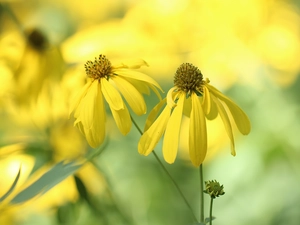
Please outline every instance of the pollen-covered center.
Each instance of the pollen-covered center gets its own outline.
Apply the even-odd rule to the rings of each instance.
[[[96,57],[94,61],[95,62],[89,61],[87,61],[85,65],[85,68],[87,76],[91,78],[98,79],[103,78],[107,78],[108,80],[110,73],[111,75],[111,64],[110,62],[104,55],[100,54],[98,60]]]
[[[187,93],[195,92],[197,93],[202,91],[201,85],[203,80],[203,76],[200,70],[192,64],[190,63],[183,63],[177,70],[175,74],[174,81],[175,86],[176,86],[181,90]]]

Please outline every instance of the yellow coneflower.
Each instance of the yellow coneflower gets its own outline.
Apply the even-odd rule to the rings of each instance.
[[[94,62],[88,60],[85,66],[87,77],[87,82],[82,90],[77,96],[71,107],[71,113],[74,112],[74,118],[76,119],[74,123],[85,136],[90,146],[95,148],[103,142],[105,137],[105,124],[106,116],[104,102],[104,98],[109,106],[117,126],[123,135],[126,135],[130,130],[132,124],[129,112],[126,105],[123,100],[122,95],[135,114],[141,115],[146,113],[146,105],[142,94],[149,94],[151,89],[160,97],[159,91],[155,88],[161,89],[158,83],[148,76],[140,72],[134,71],[142,66],[148,66],[144,60],[137,60],[129,64],[123,64],[115,66],[111,65],[111,63],[104,55],[100,55],[98,59],[96,57]]]
[[[163,155],[166,162],[171,163],[175,161],[177,155],[178,143],[181,121],[183,114],[190,117],[189,130],[189,154],[193,165],[198,166],[204,161],[207,150],[207,138],[206,119],[213,120],[219,114],[224,124],[227,133],[231,142],[231,154],[236,155],[234,141],[231,123],[228,116],[227,107],[231,114],[238,129],[241,133],[245,135],[249,133],[251,128],[250,122],[246,114],[231,100],[214,87],[210,85],[208,79],[204,80],[201,71],[196,67],[189,63],[184,63],[176,70],[174,81],[174,86],[168,91],[167,98],[163,99],[150,113],[145,126],[145,131],[140,140],[138,146],[139,153],[143,155],[148,155],[155,147],[164,133],[163,148]],[[167,104],[156,120],[155,119],[160,109],[165,104]]]

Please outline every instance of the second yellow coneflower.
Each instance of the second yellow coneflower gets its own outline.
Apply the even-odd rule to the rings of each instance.
[[[231,100],[214,87],[210,85],[208,79],[204,80],[201,71],[196,67],[189,63],[184,63],[176,70],[174,81],[174,87],[169,90],[166,98],[159,103],[151,112],[147,120],[144,133],[139,141],[138,148],[140,154],[147,155],[152,152],[164,133],[163,148],[163,155],[166,162],[171,163],[175,161],[177,155],[178,143],[181,121],[183,114],[190,117],[189,130],[189,151],[191,162],[196,166],[200,166],[205,158],[207,150],[207,138],[206,119],[213,120],[219,114],[224,124],[227,133],[231,142],[231,154],[236,155],[235,151],[234,140],[231,123],[229,119],[227,108],[231,114],[238,129],[241,133],[245,135],[249,133],[251,128],[250,122],[246,114]],[[155,119],[160,109],[166,103],[167,105],[155,121]]]
[[[142,60],[137,60],[131,63],[113,66],[109,60],[104,55],[100,55],[98,59],[96,58],[94,62],[88,61],[85,66],[87,77],[87,82],[80,93],[77,96],[71,107],[71,113],[74,112],[74,118],[76,119],[74,123],[85,136],[90,146],[95,148],[103,142],[105,137],[105,125],[106,115],[104,103],[104,99],[106,100],[111,110],[114,119],[121,133],[125,135],[129,132],[132,124],[130,115],[126,105],[123,99],[123,97],[136,115],[141,115],[146,113],[146,105],[142,94],[149,94],[151,89],[161,98],[157,88],[161,90],[161,89],[158,83],[150,77],[140,72],[132,70],[142,67],[140,66],[148,66],[146,62]]]

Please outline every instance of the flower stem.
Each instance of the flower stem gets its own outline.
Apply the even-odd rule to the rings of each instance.
[[[188,202],[186,198],[176,182],[166,168],[163,164],[162,162],[157,155],[154,150],[152,152],[159,164],[170,179],[179,193],[182,198],[187,206],[190,210],[195,221],[196,223],[197,221],[197,219],[194,213],[193,212],[191,205]],[[141,135],[143,135],[143,133],[131,115],[131,119],[133,123]]]
[[[203,172],[203,168],[202,163],[199,168],[200,178],[200,222],[204,222],[204,194],[203,190],[204,192],[204,187]]]
[[[208,224],[212,225],[212,219],[213,221],[212,214],[213,202],[213,198],[211,198],[210,205],[210,223]]]

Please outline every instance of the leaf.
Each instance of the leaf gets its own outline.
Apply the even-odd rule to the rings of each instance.
[[[65,164],[61,161],[44,174],[41,177],[28,187],[26,188],[13,198],[11,201],[12,204],[19,204],[29,200],[35,196],[44,194],[48,191],[53,187],[62,181],[69,176],[75,173],[83,164],[84,163],[78,164],[77,162],[73,161]]]
[[[21,166],[20,166],[17,176],[16,176],[14,181],[9,190],[0,198],[0,202],[4,201],[10,194],[14,189],[15,188],[20,177],[21,171]]]
[[[205,218],[205,223],[209,223],[210,221],[211,220],[211,221],[217,218],[213,216],[212,217],[210,220],[209,216],[208,218]]]
[[[86,201],[89,202],[89,199],[88,192],[83,182],[79,177],[75,175],[74,177],[77,189],[81,198]]]

